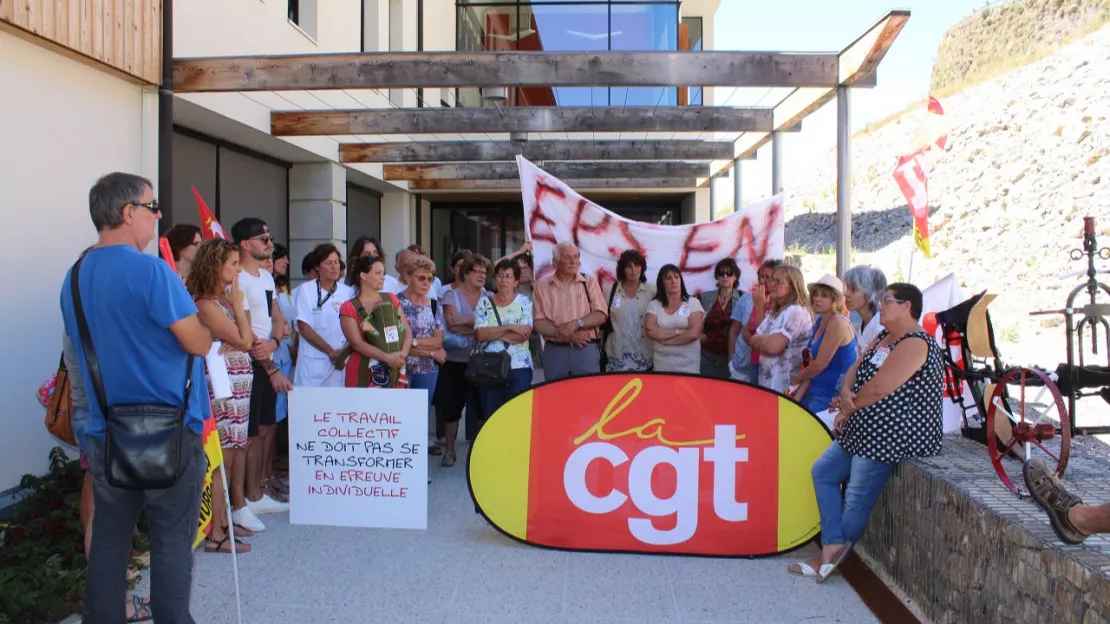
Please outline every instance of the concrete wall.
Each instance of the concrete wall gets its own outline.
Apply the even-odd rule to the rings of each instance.
[[[287,3],[283,0],[188,0],[174,3],[174,57],[320,53],[331,52],[353,52],[361,49],[359,24],[362,0],[315,0],[315,11],[311,11],[311,3],[303,3],[301,22],[315,21],[315,37],[296,26],[287,17]]]
[[[59,443],[43,427],[44,410],[35,398],[35,391],[57,368],[63,332],[58,300],[64,274],[83,249],[97,240],[88,213],[88,190],[99,176],[116,170],[144,175],[157,183],[157,95],[122,80],[4,32],[0,32],[0,80],[6,94],[0,98],[0,135],[6,148],[0,150],[0,170],[5,204],[4,227],[0,229],[0,262],[8,269],[0,273],[0,288],[11,296],[0,299],[0,316],[5,326],[3,347],[0,351],[0,396],[4,397],[4,434],[0,436],[0,491],[16,486],[23,473],[44,473],[49,449]]]

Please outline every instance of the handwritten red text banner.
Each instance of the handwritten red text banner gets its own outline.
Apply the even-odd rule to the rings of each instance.
[[[784,239],[783,198],[781,194],[750,205],[727,217],[713,222],[673,226],[658,225],[626,219],[584,198],[560,180],[544,171],[526,159],[518,157],[525,217],[529,239],[533,242],[536,277],[542,278],[553,273],[552,253],[556,244],[565,242],[574,244],[580,251],[581,271],[595,276],[603,285],[614,282],[617,259],[626,249],[635,249],[644,254],[647,262],[647,277],[653,283],[659,269],[666,264],[674,264],[682,270],[687,289],[692,294],[716,288],[713,269],[719,260],[734,257],[741,270],[740,287],[747,290],[755,283],[757,266],[766,258],[783,258]]]
[[[427,525],[427,391],[421,389],[325,388],[295,388],[290,394],[290,523],[356,527],[425,529]]]

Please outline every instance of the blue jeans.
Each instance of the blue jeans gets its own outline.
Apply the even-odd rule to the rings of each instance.
[[[189,611],[193,576],[193,542],[196,536],[202,495],[208,463],[201,437],[188,428],[184,430],[185,446],[179,459],[182,475],[174,485],[163,489],[127,490],[109,485],[104,474],[104,440],[86,437],[89,471],[92,476],[95,509],[83,607],[83,622],[123,622],[125,618],[126,575],[132,544],[132,533],[141,512],[145,511],[150,530],[151,574],[151,605],[155,621],[170,624],[194,624]]]
[[[531,385],[533,377],[533,368],[517,368],[511,370],[509,382],[503,385],[483,387],[479,389],[483,411],[483,420],[488,418],[510,399],[527,390]]]
[[[412,374],[408,376],[409,388],[414,389],[426,389],[428,392],[428,404],[430,409],[439,374],[438,367],[435,372],[430,373]]]
[[[280,422],[288,416],[288,393],[277,393],[276,404],[276,413],[275,422]],[[283,363],[276,365],[280,372],[290,380],[293,378],[291,374],[292,368],[292,359],[286,359]]]
[[[894,467],[893,463],[881,462],[849,454],[835,440],[812,466],[812,478],[821,518],[821,541],[823,545],[834,545],[857,541],[865,530],[868,517]],[[842,494],[841,487],[847,481],[846,491]]]

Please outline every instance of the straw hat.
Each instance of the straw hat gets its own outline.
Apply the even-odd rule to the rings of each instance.
[[[825,274],[816,282],[808,284],[809,289],[819,285],[825,286],[842,295],[844,294],[843,282],[836,276],[832,274]]]

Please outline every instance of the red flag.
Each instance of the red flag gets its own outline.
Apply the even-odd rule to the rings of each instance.
[[[197,202],[202,238],[206,240],[214,238],[220,238],[226,240],[231,240],[211,211],[194,185],[192,189]]]
[[[928,218],[929,197],[928,193],[927,176],[922,165],[923,152],[900,158],[893,175],[906,200],[914,218],[914,240],[916,245],[927,258],[931,257],[931,251],[929,243]]]
[[[172,270],[176,273],[177,271],[170,243],[166,237],[162,236],[159,240],[159,246],[162,258],[169,264]]]
[[[932,257],[929,243],[928,218],[929,195],[928,190],[928,171],[944,151],[948,136],[947,121],[940,101],[930,95],[927,106],[927,114],[910,145],[910,152],[899,157],[893,176],[904,195],[914,217],[914,238],[916,246],[927,257]]]

